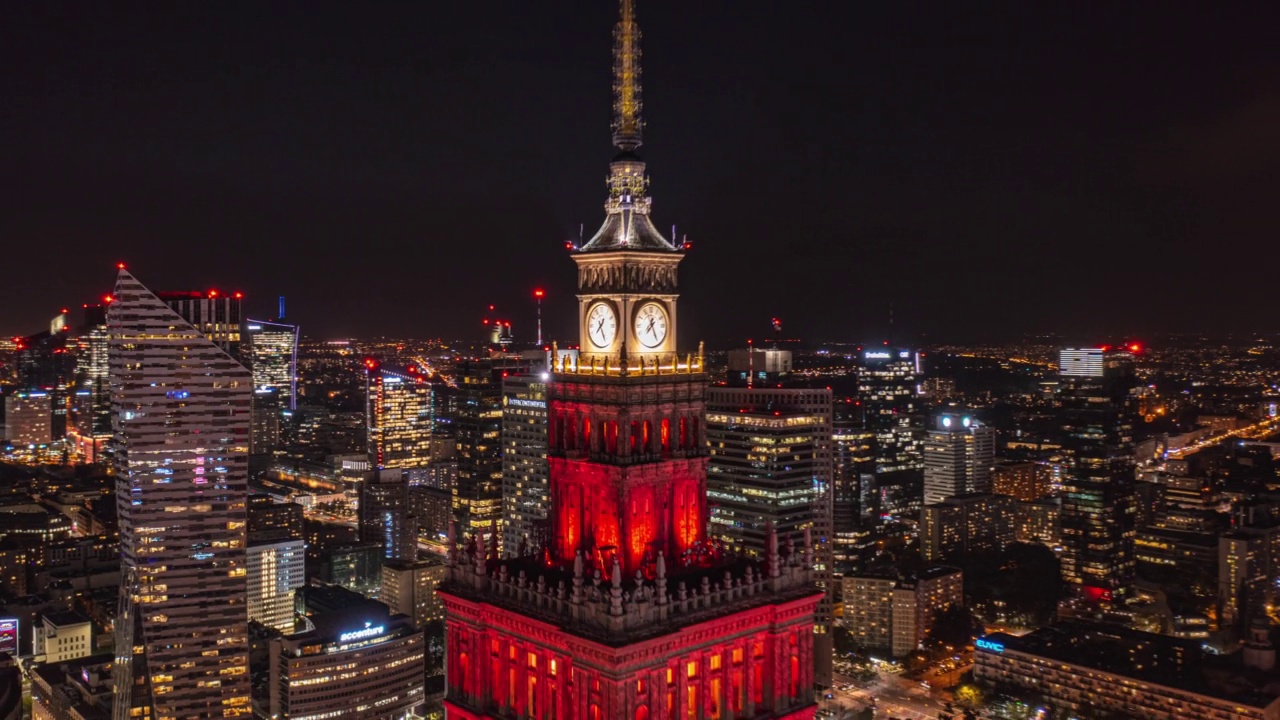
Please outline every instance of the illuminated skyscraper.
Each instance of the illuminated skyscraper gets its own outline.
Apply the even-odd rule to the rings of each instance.
[[[580,355],[576,362],[558,362],[548,389],[551,542],[545,553],[504,560],[474,527],[460,548],[450,533],[449,581],[440,591],[446,614],[446,716],[453,719],[528,718],[646,720],[657,718],[810,720],[816,712],[813,693],[814,608],[823,596],[814,586],[812,546],[779,548],[777,533],[770,534],[763,563],[727,557],[707,539],[705,401],[707,381],[701,354],[679,353],[676,341],[677,268],[684,250],[664,238],[650,221],[645,164],[635,153],[640,144],[639,37],[631,0],[622,0],[622,18],[615,32],[615,144],[620,151],[612,162],[605,222],[599,232],[572,255],[578,267]]]
[[[251,373],[121,268],[107,317],[110,337],[109,372],[122,568],[121,602],[116,625],[114,720],[146,717],[158,720],[217,719],[250,715],[246,587],[246,499]]]
[[[937,503],[958,495],[990,493],[992,473],[995,462],[995,430],[967,413],[942,413],[935,418],[935,428],[928,431],[924,445],[924,501],[926,505]]]
[[[453,425],[457,443],[457,482],[454,489],[454,516],[467,533],[487,533],[496,526],[500,533],[503,520],[503,460],[501,436],[503,428],[503,383],[506,378],[529,373],[531,361],[508,355],[497,356],[464,361],[457,365],[458,387],[456,395],[457,406]]]
[[[371,464],[378,469],[408,469],[425,467],[432,462],[433,399],[432,385],[416,368],[397,367],[383,364],[369,358],[366,362],[366,411],[368,434],[368,449]]]
[[[1128,592],[1135,566],[1133,548],[1136,514],[1134,439],[1136,412],[1131,390],[1134,385],[1133,357],[1128,351],[1100,348],[1062,350],[1060,361],[1062,443],[1068,469],[1063,478],[1061,519],[1063,552],[1061,556],[1063,577],[1087,600],[1108,602],[1122,599]]]
[[[922,399],[919,386],[920,378],[919,354],[909,349],[882,347],[871,347],[862,352],[863,366],[859,375],[859,399],[864,419],[863,426],[875,434],[875,478],[878,510],[883,516],[916,519],[922,504],[922,440],[923,434]]]
[[[825,388],[786,387],[785,377],[770,377],[769,365],[790,367],[790,351],[758,351],[730,354],[730,385],[708,388],[706,431],[710,454],[707,479],[711,537],[738,551],[761,559],[767,554],[769,533],[802,542],[807,530],[815,541],[813,569],[817,586],[834,594],[832,582],[832,392]],[[820,601],[814,618],[820,642],[815,643],[816,677],[819,685],[831,684],[831,629],[833,596]],[[755,382],[770,379],[782,381],[755,388]],[[748,372],[754,379],[751,386],[743,379]]]
[[[90,462],[99,462],[98,456],[111,434],[110,396],[108,378],[108,361],[109,339],[106,321],[106,309],[104,305],[85,305],[83,326],[79,328],[75,340],[76,370],[74,393],[72,400],[68,435],[76,444],[78,454]],[[108,302],[114,298],[107,296]]]
[[[417,560],[417,526],[410,502],[408,480],[403,471],[398,469],[385,469],[369,472],[360,485],[359,498],[359,535],[361,542],[381,544],[384,558],[400,560]]]
[[[215,290],[206,291],[172,292],[157,292],[156,296],[208,339],[216,344],[232,356],[238,358],[240,349],[243,293],[223,293]]]
[[[250,541],[247,550],[247,602],[248,618],[285,633],[293,632],[295,623],[295,595],[297,590],[305,585],[305,542],[300,538],[291,539]]]
[[[241,352],[253,376],[254,387],[258,389],[269,388],[274,389],[282,407],[292,410],[296,408],[297,354],[299,327],[279,322],[249,319],[245,321]]]
[[[549,372],[512,375],[503,379],[502,441],[503,485],[503,519],[502,552],[517,551],[523,541],[532,548],[543,548],[549,539],[547,516],[549,497],[549,466],[547,456],[547,386]]]
[[[277,503],[268,495],[249,495],[247,510],[247,560],[248,612],[249,618],[285,633],[293,632],[294,627],[295,592],[305,584],[305,552],[303,507],[294,503]]]

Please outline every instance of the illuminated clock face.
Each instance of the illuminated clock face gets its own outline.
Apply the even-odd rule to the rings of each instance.
[[[666,311],[657,303],[648,303],[641,307],[637,313],[635,321],[635,334],[638,341],[647,348],[655,348],[661,345],[667,337],[668,326]]]
[[[599,303],[592,307],[588,314],[587,321],[587,332],[589,340],[598,348],[607,348],[613,343],[617,330],[617,319],[613,310],[607,303]]]

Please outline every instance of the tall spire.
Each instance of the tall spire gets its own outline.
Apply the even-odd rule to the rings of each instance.
[[[614,101],[613,142],[616,147],[625,152],[633,152],[642,144],[641,55],[640,43],[641,33],[634,17],[634,0],[620,0],[621,17],[614,31]]]
[[[620,19],[614,30],[614,104],[613,143],[621,152],[612,160],[608,179],[609,197],[605,202],[606,218],[600,230],[577,250],[585,252],[610,251],[633,251],[674,252],[680,249],[654,226],[649,216],[651,201],[647,194],[648,178],[645,173],[645,163],[633,152],[642,145],[640,43],[641,35],[634,13],[634,0],[620,0]]]

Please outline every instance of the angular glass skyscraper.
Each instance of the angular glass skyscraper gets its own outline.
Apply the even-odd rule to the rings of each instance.
[[[299,326],[279,322],[248,319],[244,323],[243,341],[241,352],[252,373],[255,387],[259,389],[273,388],[281,400],[281,406],[296,410],[297,353]]]
[[[113,446],[121,543],[122,583],[116,642],[114,719],[192,720],[251,716],[246,601],[246,527],[247,468],[252,380],[248,371],[121,267],[107,315]]]
[[[1137,418],[1131,390],[1135,385],[1133,356],[1126,351],[1103,348],[1063,349],[1060,355],[1062,445],[1067,466],[1062,485],[1062,573],[1085,600],[1108,603],[1123,599],[1129,592],[1135,566],[1133,547],[1137,509],[1135,490],[1134,428]]]

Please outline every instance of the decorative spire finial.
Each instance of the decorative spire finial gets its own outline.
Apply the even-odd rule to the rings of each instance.
[[[613,144],[624,152],[632,152],[642,144],[641,97],[641,55],[640,44],[641,34],[634,15],[634,0],[620,0],[621,18],[614,31],[614,105]]]

